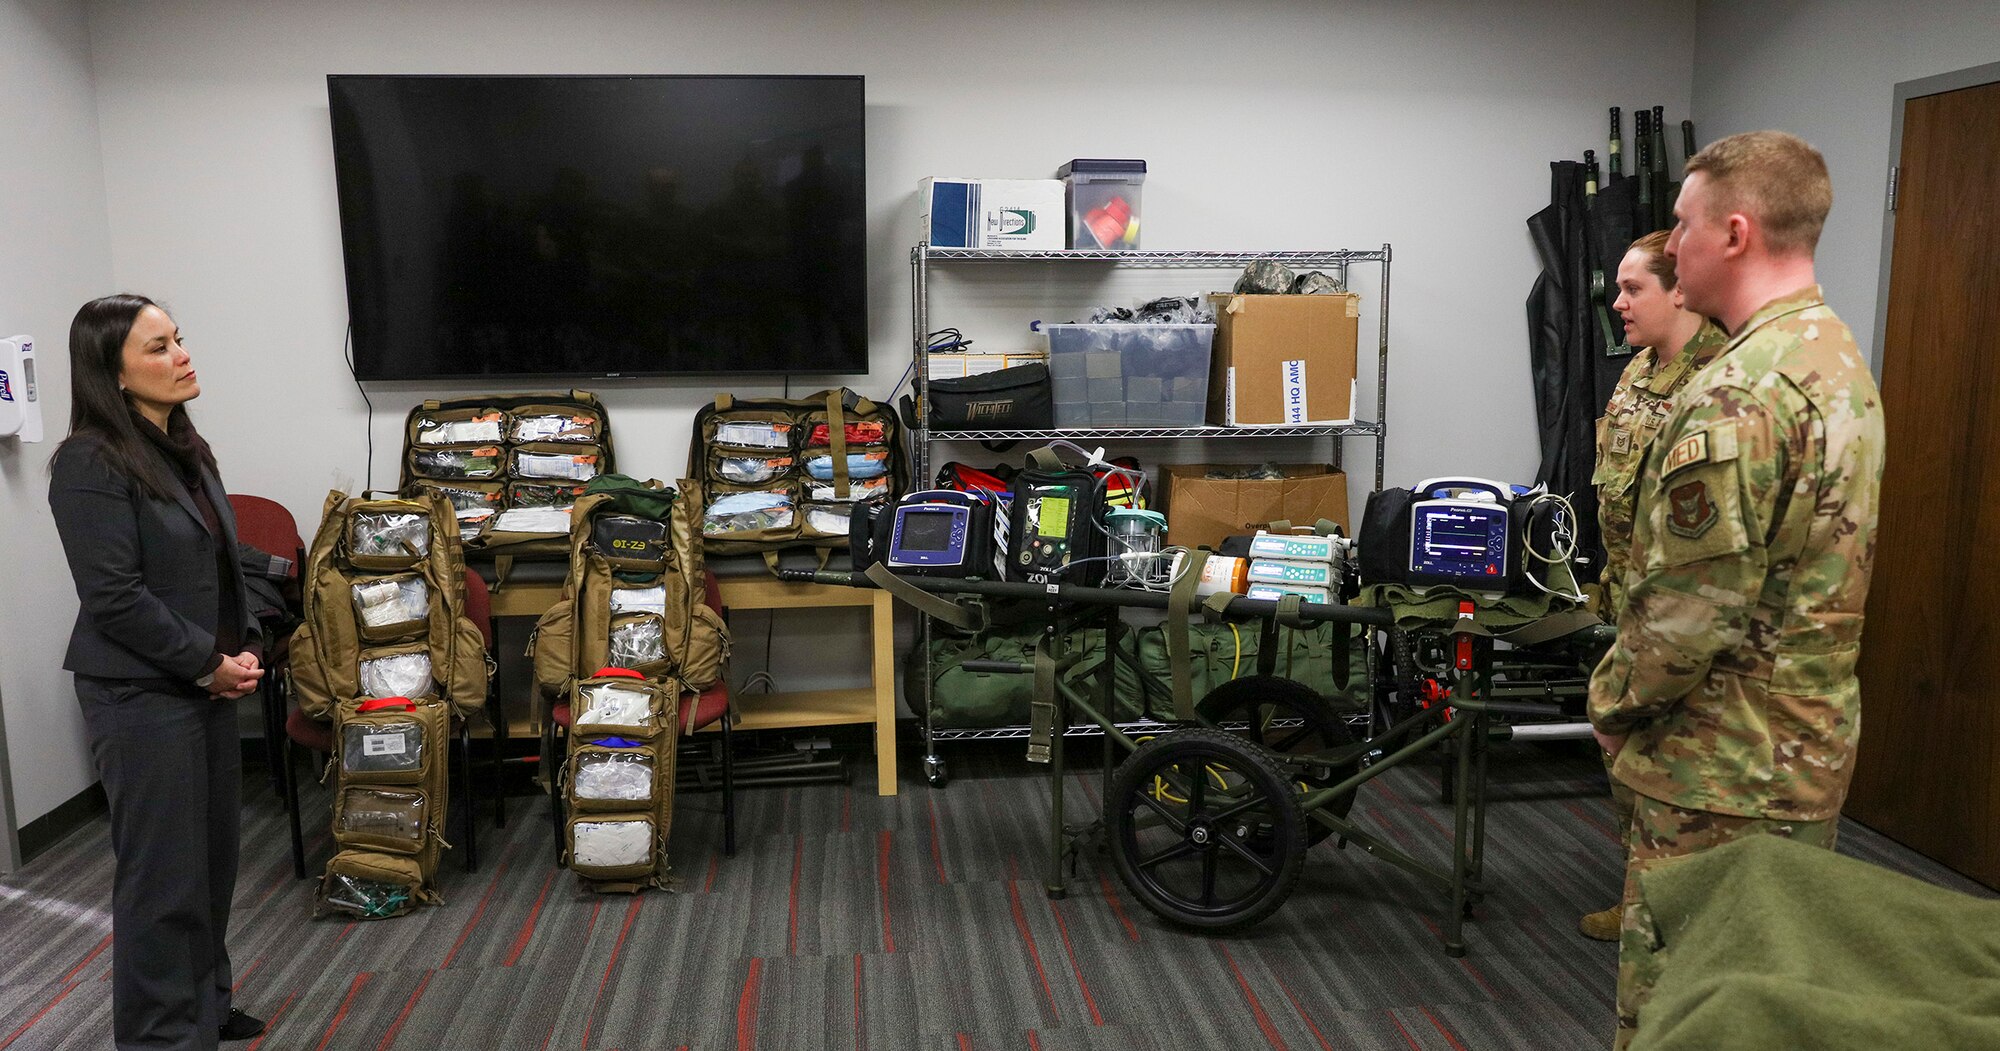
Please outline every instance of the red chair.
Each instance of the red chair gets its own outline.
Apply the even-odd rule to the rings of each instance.
[[[258,691],[262,711],[265,752],[274,791],[284,796],[284,773],[277,762],[285,735],[286,696],[280,684],[284,678],[291,628],[296,624],[298,612],[296,586],[304,559],[304,543],[293,516],[283,505],[263,497],[235,494],[228,496],[236,520],[238,540],[271,555],[292,560],[286,588],[287,607],[280,616],[261,618],[267,634],[264,658],[267,673]]]
[[[318,756],[330,755],[333,749],[333,728],[330,720],[315,720],[293,706],[285,718],[282,763],[285,800],[289,816],[295,874],[301,879],[307,878],[295,768],[295,746]],[[470,770],[470,725],[462,715],[452,715],[453,748],[456,783],[455,792],[462,802],[464,867],[468,872],[477,870],[476,802]],[[465,615],[481,628],[491,671],[495,639],[490,611],[490,596],[486,582],[470,569],[466,573]],[[505,720],[489,673],[485,712],[495,729],[496,742],[492,765],[495,796],[499,798],[499,740],[504,737]],[[504,803],[499,822],[504,825]]]
[[[734,856],[733,745],[728,685],[725,678],[699,694],[683,693],[678,703],[677,724],[680,728],[698,730],[720,721],[723,814],[725,855]],[[567,739],[574,718],[568,699],[564,698],[553,705],[542,728],[541,767],[547,771],[558,866],[562,865],[563,837],[566,820],[562,798]],[[704,603],[719,615],[726,616],[714,572],[704,570]]]

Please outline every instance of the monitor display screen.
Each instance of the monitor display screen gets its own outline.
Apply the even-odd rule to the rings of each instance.
[[[954,524],[960,516],[954,511],[931,511],[905,510],[899,523],[898,545],[905,552],[936,553],[950,551]]]
[[[863,79],[858,76],[329,76],[327,80],[355,370],[362,379],[777,373],[854,373],[867,371]]]

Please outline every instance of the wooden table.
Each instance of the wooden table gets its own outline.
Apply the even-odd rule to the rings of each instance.
[[[883,590],[785,582],[766,577],[722,577],[717,580],[725,609],[762,610],[847,608],[868,611],[871,630],[871,685],[861,688],[739,695],[734,698],[740,717],[735,728],[747,730],[783,729],[873,723],[879,795],[897,794],[895,735],[895,663],[893,649],[893,598]],[[496,617],[511,616],[538,617],[561,596],[561,583],[510,580],[491,595],[492,614]]]

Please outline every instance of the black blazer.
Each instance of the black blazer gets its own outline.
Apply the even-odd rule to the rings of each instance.
[[[81,603],[63,665],[69,671],[106,678],[163,679],[188,685],[202,675],[214,651],[221,606],[219,587],[236,588],[243,620],[240,636],[246,643],[260,638],[242,572],[233,554],[237,548],[235,517],[218,476],[204,468],[201,481],[224,535],[211,536],[191,496],[177,484],[173,501],[156,500],[128,476],[110,466],[98,439],[81,435],[67,443],[53,460],[50,493],[52,511]],[[232,553],[227,578],[218,581],[217,544]],[[176,477],[163,453],[149,445],[145,454],[155,457],[168,477]]]

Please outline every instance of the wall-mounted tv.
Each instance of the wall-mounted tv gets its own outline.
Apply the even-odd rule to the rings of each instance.
[[[868,370],[862,76],[415,76],[333,75],[327,82],[355,372],[364,380],[756,373],[856,373]]]

